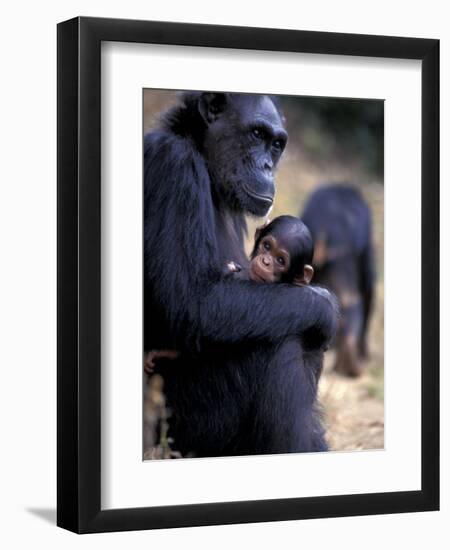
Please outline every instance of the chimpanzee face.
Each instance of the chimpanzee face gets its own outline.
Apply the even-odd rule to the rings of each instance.
[[[292,216],[284,215],[276,218],[269,223],[256,229],[255,236],[255,245],[251,255],[251,260],[249,277],[256,282],[280,282],[306,285],[310,283],[314,273],[311,263],[313,251],[313,242],[309,230],[301,220]]]
[[[260,239],[251,261],[250,268],[250,278],[259,282],[279,282],[284,274],[289,271],[290,263],[290,255],[287,249],[282,246],[273,235],[268,234]]]
[[[214,191],[231,209],[259,216],[265,215],[273,204],[275,190],[274,173],[287,141],[287,133],[284,127],[282,116],[268,96],[260,95],[203,93],[199,100],[199,110],[207,126],[203,145],[205,156]]]

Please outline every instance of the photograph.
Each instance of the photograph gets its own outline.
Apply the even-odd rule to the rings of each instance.
[[[150,460],[384,449],[384,99],[373,99],[256,94],[221,91],[143,89],[143,460]]]

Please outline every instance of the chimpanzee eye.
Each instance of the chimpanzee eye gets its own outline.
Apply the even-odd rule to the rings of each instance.
[[[272,145],[274,149],[275,148],[278,151],[282,150],[283,146],[281,141],[279,140],[275,140]]]
[[[263,246],[266,251],[270,250],[270,245],[268,241],[264,241]]]
[[[252,134],[255,138],[260,139],[264,138],[263,137],[263,133],[260,129],[256,128],[253,128],[252,130]]]
[[[280,265],[283,266],[285,265],[285,261],[283,257],[279,257],[277,260]]]

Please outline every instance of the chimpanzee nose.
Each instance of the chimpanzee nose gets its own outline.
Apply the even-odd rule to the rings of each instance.
[[[265,256],[263,256],[262,261],[265,266],[269,266],[270,264],[270,259]]]

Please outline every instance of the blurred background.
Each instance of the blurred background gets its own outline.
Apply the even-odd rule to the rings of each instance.
[[[384,102],[380,100],[278,96],[285,117],[289,138],[287,147],[280,163],[276,178],[277,189],[274,207],[270,214],[271,219],[283,214],[300,215],[308,198],[320,186],[331,183],[351,185],[358,189],[368,205],[372,216],[372,238],[374,243],[376,275],[374,309],[370,321],[368,334],[369,358],[362,362],[362,375],[353,378],[334,372],[335,350],[326,352],[324,370],[319,385],[319,399],[323,408],[328,442],[331,450],[349,450],[378,449],[384,447],[384,191],[383,183],[384,163]],[[157,90],[144,90],[143,103],[144,116],[143,129],[145,133],[158,125],[160,114],[177,102],[177,92]],[[150,386],[144,406],[144,431],[151,434],[151,423],[155,420],[154,401],[159,401],[157,407],[161,407],[161,397],[156,389]],[[165,458],[164,447],[155,453],[150,436],[144,449],[145,458]],[[249,253],[254,241],[254,229],[265,220],[250,220],[246,248]]]

